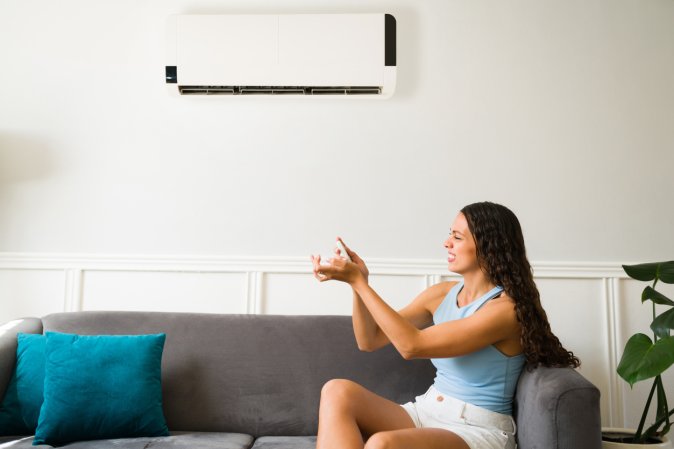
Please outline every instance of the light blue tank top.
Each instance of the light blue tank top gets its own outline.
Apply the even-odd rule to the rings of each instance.
[[[511,415],[513,398],[517,382],[525,361],[525,356],[521,354],[511,357],[505,355],[492,345],[463,356],[447,358],[433,358],[432,362],[436,368],[435,386],[437,390],[449,396],[495,412]],[[434,313],[434,323],[438,324],[467,317],[473,314],[488,301],[496,297],[504,290],[499,285],[483,296],[464,307],[458,307],[457,296],[465,284],[461,281],[453,287]]]

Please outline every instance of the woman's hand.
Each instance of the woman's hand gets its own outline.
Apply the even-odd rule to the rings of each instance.
[[[321,282],[329,280],[337,280],[348,283],[352,285],[360,279],[368,280],[369,272],[363,260],[354,252],[347,247],[339,237],[338,239],[343,244],[348,256],[352,259],[351,263],[341,256],[339,248],[334,248],[334,257],[328,260],[328,265],[321,264],[321,256],[311,256],[313,267],[314,276]]]
[[[347,254],[351,259],[358,267],[367,282],[369,276],[369,271],[365,263],[358,255],[358,254],[351,250],[343,241],[340,236],[338,239],[342,244],[346,250]],[[341,255],[339,249],[335,247],[335,254]]]

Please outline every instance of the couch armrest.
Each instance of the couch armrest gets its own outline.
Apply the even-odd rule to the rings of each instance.
[[[514,414],[518,428],[518,449],[537,449],[541,448],[568,449],[601,449],[601,422],[599,401],[600,393],[596,387],[576,371],[570,368],[550,368],[540,367],[530,372],[524,370],[518,382],[514,407]]]
[[[5,392],[13,373],[16,360],[17,337],[17,333],[42,333],[42,321],[38,318],[24,318],[8,322],[4,324],[0,325],[0,403],[4,396]]]

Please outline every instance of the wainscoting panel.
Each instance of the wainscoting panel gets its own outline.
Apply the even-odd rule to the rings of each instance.
[[[239,273],[152,272],[114,271],[84,271],[82,278],[82,310],[163,311],[180,312],[227,313],[247,313],[246,295],[247,275]]]
[[[333,282],[319,282],[310,274],[271,273],[264,276],[264,297],[261,313],[270,314],[311,314],[350,315],[352,310],[352,290],[345,284]],[[370,278],[370,284],[389,305],[397,310],[405,306],[427,286],[427,277],[415,274],[408,275],[372,274]]]
[[[6,322],[21,317],[40,316],[55,312],[60,312],[64,310],[65,306],[64,302],[66,286],[66,276],[64,270],[50,270],[36,269],[32,270],[0,269],[0,322]]]
[[[422,291],[426,288],[429,282],[426,276],[414,275],[371,275],[369,283],[386,302],[395,310],[399,310],[408,304]],[[347,314],[352,314],[350,309]]]
[[[262,300],[259,313],[266,314],[309,315],[317,314],[334,315],[343,315],[350,314],[352,302],[351,288],[347,284],[332,282],[318,282],[310,272],[305,274],[291,273],[272,273],[264,275]]]
[[[137,310],[217,313],[350,315],[352,306],[351,289],[346,285],[334,282],[320,283],[313,278],[310,264],[306,258],[287,258],[155,256],[59,255],[0,253],[0,324],[24,316],[42,316],[53,312],[85,310]],[[640,382],[632,391],[615,372],[626,341],[635,331],[647,333],[651,318],[651,307],[640,303],[640,294],[645,284],[627,279],[618,263],[533,263],[535,278],[553,330],[567,348],[575,352],[583,362],[580,372],[601,389],[602,422],[604,426],[636,427],[650,381]],[[460,279],[447,271],[444,261],[368,259],[371,285],[395,309],[402,308],[426,287],[439,282]],[[669,373],[665,383],[670,402],[674,402],[674,373]],[[674,298],[674,286],[663,286],[661,291]]]
[[[591,381],[603,392],[611,390],[611,360],[606,350],[608,343],[608,323],[606,319],[606,304],[604,300],[603,285],[602,280],[590,279],[572,279],[545,278],[536,280],[541,296],[541,302],[547,314],[552,330],[566,349],[572,351],[581,361],[580,372]],[[603,394],[601,398],[602,410],[610,411],[609,395]]]

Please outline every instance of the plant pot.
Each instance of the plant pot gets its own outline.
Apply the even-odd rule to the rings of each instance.
[[[602,428],[602,448],[605,449],[672,449],[672,444],[667,436],[658,438],[659,441],[647,444],[640,444],[611,441],[605,441],[604,438],[610,435],[617,436],[632,436],[636,433],[634,429],[612,428]]]

